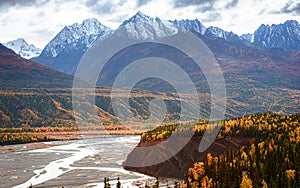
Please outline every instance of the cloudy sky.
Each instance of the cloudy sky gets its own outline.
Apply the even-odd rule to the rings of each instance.
[[[114,29],[118,27],[122,22],[135,14],[138,10],[149,16],[169,20],[180,19],[198,19],[206,26],[218,26],[225,30],[234,32],[238,34],[248,33],[252,33],[262,24],[282,23],[290,19],[300,21],[300,0],[0,0],[0,42],[7,42],[21,37],[38,47],[42,48],[66,25],[70,25],[76,22],[81,23],[84,19],[91,18],[96,18],[105,25]]]

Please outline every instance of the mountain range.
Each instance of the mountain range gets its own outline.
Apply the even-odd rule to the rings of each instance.
[[[300,73],[299,59],[300,57],[299,48],[293,44],[300,44],[299,35],[296,31],[300,25],[295,21],[288,21],[283,24],[267,26],[269,29],[265,30],[259,29],[252,35],[240,37],[232,32],[228,32],[216,27],[204,27],[199,20],[164,21],[158,18],[153,18],[138,12],[134,16],[124,21],[118,29],[112,30],[104,26],[95,19],[90,20],[86,20],[81,24],[75,24],[64,28],[45,48],[39,57],[32,59],[38,62],[45,65],[68,74],[74,74],[78,64],[82,56],[88,48],[97,39],[103,40],[113,35],[117,35],[121,32],[121,28],[125,29],[129,37],[143,41],[143,40],[164,38],[175,34],[182,30],[190,30],[201,39],[207,45],[214,55],[220,66],[224,75],[228,97],[228,106],[227,113],[232,117],[246,113],[254,113],[264,111],[274,111],[287,113],[294,111],[299,111],[299,105],[292,105],[290,98],[294,100],[300,87]],[[161,57],[167,54],[165,58],[173,60],[186,71],[195,83],[197,88],[200,93],[209,93],[209,87],[203,73],[194,67],[192,62],[187,57],[172,53],[168,53],[170,49],[163,47],[152,45],[154,46],[137,46],[130,49],[125,49],[120,53],[115,55],[101,73],[101,77],[98,81],[99,86],[106,86],[110,87],[118,74],[124,67],[135,60],[145,57]],[[158,80],[147,81],[139,83],[138,88],[144,90],[148,90],[154,92],[170,92],[174,90],[167,84]],[[283,42],[278,44],[274,42],[279,37]],[[94,24],[87,24],[97,27],[86,27],[86,22],[91,22]],[[260,41],[269,41],[266,45],[262,46]],[[283,37],[278,36],[281,31]],[[84,32],[81,30],[89,30]],[[92,38],[94,40],[86,40]]]
[[[1,90],[26,90],[18,100],[15,94],[9,94],[11,103],[3,104],[1,109],[6,109],[2,116],[9,117],[16,120],[12,124],[20,125],[19,119],[23,116],[13,117],[14,105],[19,109],[26,109],[31,115],[30,117],[50,117],[52,111],[60,115],[56,124],[63,120],[73,122],[70,91],[75,71],[80,60],[89,47],[97,40],[103,41],[113,35],[118,35],[120,28],[124,28],[130,37],[141,40],[169,37],[183,30],[190,30],[206,44],[212,52],[221,67],[226,84],[227,100],[227,106],[226,113],[227,117],[234,117],[249,114],[269,111],[289,114],[299,112],[300,108],[299,100],[300,92],[300,54],[299,25],[297,21],[288,21],[283,24],[267,26],[263,25],[255,33],[239,36],[216,27],[204,27],[199,20],[164,21],[158,18],[152,18],[140,12],[122,23],[119,29],[113,30],[105,26],[95,19],[88,19],[79,24],[75,24],[65,27],[48,43],[39,56],[28,60],[24,59],[5,47],[1,45],[0,62]],[[99,86],[110,86],[118,74],[126,65],[142,57],[164,57],[172,60],[185,70],[194,82],[199,92],[199,97],[205,105],[203,109],[205,114],[209,113],[209,87],[203,73],[195,67],[188,57],[180,54],[168,53],[170,49],[162,46],[146,45],[125,49],[120,53],[114,56],[101,74],[101,78],[98,82]],[[160,80],[147,80],[136,85],[139,89],[156,92],[158,98],[169,102],[172,107],[169,112],[176,117],[180,104],[174,100],[175,93],[174,88]],[[149,113],[147,106],[153,97],[144,94],[131,98],[131,104],[135,107],[133,111],[139,116],[145,116]],[[105,116],[113,115],[110,98],[107,98],[106,89],[104,94],[100,94],[95,98],[98,111]],[[52,110],[44,116],[45,111],[35,107],[28,105],[24,106],[23,101],[31,101],[32,89],[35,89],[34,96],[40,96],[41,88],[46,88],[46,93],[34,100],[36,104],[39,100],[49,101],[42,106]],[[4,93],[1,97],[6,101],[7,93]],[[21,101],[17,105],[12,101]],[[67,119],[63,118],[66,113]],[[50,119],[46,121],[51,123]]]
[[[253,40],[254,45],[263,49],[266,48],[268,49],[273,48],[281,48],[285,50],[299,50],[300,48],[300,26],[298,22],[294,20],[289,20],[291,21],[286,21],[285,23],[276,25],[272,24],[271,26],[262,24],[255,32],[252,37],[254,41]]]
[[[248,34],[240,36],[217,27],[206,27],[198,20],[184,20],[164,21],[158,18],[152,18],[138,11],[134,16],[123,22],[120,27],[124,26],[128,28],[129,34],[133,35],[137,38],[144,39],[156,36],[162,38],[176,34],[179,30],[189,30],[197,33],[205,38],[222,39],[234,45],[243,45],[263,50],[267,50],[273,48],[281,48],[284,50],[300,50],[300,24],[296,21],[286,21],[285,23],[277,25],[263,25],[256,30],[253,34]],[[48,43],[39,56],[31,59],[49,67],[63,72],[69,74],[74,75],[77,66],[81,58],[90,45],[96,40],[105,36],[108,36],[115,31],[105,26],[95,19],[87,19],[80,24],[76,23],[65,27]],[[151,23],[147,26],[152,28],[147,28],[143,26],[136,28],[131,28],[133,24],[138,22]]]

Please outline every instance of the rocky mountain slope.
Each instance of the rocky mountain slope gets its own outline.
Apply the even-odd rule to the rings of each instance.
[[[293,20],[289,20],[291,21],[286,21],[285,23],[276,25],[275,24],[269,25],[262,25],[254,32],[253,37],[253,42],[254,46],[264,49],[264,48],[268,49],[273,48],[281,48],[285,50],[299,50],[300,48],[300,25],[297,21]]]
[[[40,56],[32,59],[34,61],[38,62],[51,68],[71,75],[74,74],[78,64],[81,58],[89,46],[93,45],[93,42],[102,37],[103,37],[111,32],[110,28],[103,25],[94,18],[85,20],[80,24],[76,23],[72,25],[64,27],[46,46],[43,50]]]

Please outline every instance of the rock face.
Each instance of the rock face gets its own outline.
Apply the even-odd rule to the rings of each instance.
[[[46,46],[39,57],[31,59],[49,67],[56,70],[72,75],[75,73],[78,64],[81,58],[90,45],[98,39],[103,37],[111,31],[110,28],[103,25],[95,18],[85,20],[80,24],[76,23],[72,25],[64,27]]]
[[[215,140],[214,142],[205,152],[201,153],[198,152],[198,148],[201,141],[201,137],[193,136],[183,149],[172,157],[164,162],[155,165],[142,167],[136,167],[128,166],[128,164],[134,164],[131,162],[139,161],[145,159],[150,156],[153,156],[159,158],[166,154],[168,152],[168,148],[161,148],[160,152],[140,153],[136,152],[137,148],[136,148],[128,155],[126,160],[123,165],[126,170],[134,171],[152,176],[156,177],[154,176],[169,178],[184,179],[184,174],[188,168],[192,167],[194,163],[199,161],[203,161],[208,153],[210,153],[214,156],[217,156],[226,151],[226,148],[235,150],[242,146],[248,145],[252,140],[249,138],[228,138]],[[143,143],[141,141],[137,147],[147,147],[152,144],[147,143]]]
[[[17,39],[4,44],[3,45],[11,49],[16,53],[22,57],[26,59],[29,59],[40,55],[41,51],[42,50],[36,47],[32,44],[28,44],[23,38],[19,38]]]
[[[188,30],[193,31],[193,30],[202,35],[204,35],[204,34],[206,30],[205,26],[203,25],[202,24],[198,19],[193,20],[189,20],[188,19],[184,20],[175,20],[170,22],[179,28],[183,29],[184,30]]]
[[[289,20],[291,21],[286,21],[285,23],[276,25],[272,24],[271,26],[262,24],[255,32],[254,35],[254,40],[253,42],[255,46],[262,48],[268,48],[266,49],[275,48],[281,48],[287,50],[299,50],[300,48],[300,26],[298,22],[294,20]]]
[[[167,37],[176,34],[178,30],[177,27],[172,24],[168,21],[165,21],[158,18],[153,18],[143,14],[141,12],[137,12],[134,16],[123,22],[119,28],[124,27],[127,31],[127,32],[131,39],[138,39],[142,40],[153,39],[159,39]]]

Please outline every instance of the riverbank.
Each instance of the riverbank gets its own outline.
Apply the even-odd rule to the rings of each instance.
[[[21,144],[37,142],[55,141],[76,140],[95,138],[101,135],[139,135],[143,132],[139,130],[121,129],[123,128],[108,127],[107,129],[103,130],[92,129],[88,128],[84,129],[70,128],[62,127],[64,128],[50,127],[43,127],[41,128],[26,128],[28,129],[20,128],[4,128],[0,129],[0,146],[7,145]]]

